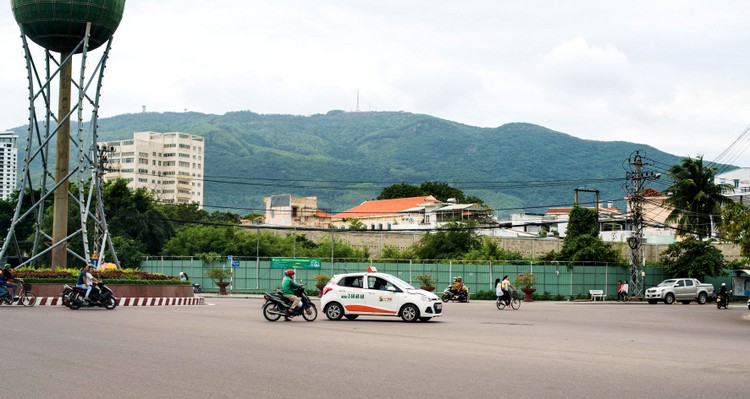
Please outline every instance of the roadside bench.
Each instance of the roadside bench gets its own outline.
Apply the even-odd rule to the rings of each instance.
[[[599,297],[603,302],[605,299],[605,295],[603,290],[589,290],[589,294],[591,295],[591,301],[596,301]]]

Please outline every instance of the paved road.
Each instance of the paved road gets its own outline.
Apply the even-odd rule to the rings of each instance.
[[[504,397],[567,398],[676,398],[695,397],[750,398],[750,344],[750,317],[747,308],[739,304],[720,311],[710,305],[538,302],[522,305],[521,309],[498,311],[491,302],[447,303],[444,316],[429,322],[409,324],[387,317],[331,322],[321,313],[317,321],[268,322],[261,316],[262,299],[207,298],[207,306],[146,307],[72,310],[60,307],[0,308],[6,363],[1,397],[60,398],[76,393],[87,397],[140,398],[349,398],[415,397],[450,398],[498,397],[494,392],[502,388]]]

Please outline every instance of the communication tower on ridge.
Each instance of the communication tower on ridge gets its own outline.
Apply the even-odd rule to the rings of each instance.
[[[106,151],[97,146],[98,113],[103,74],[114,34],[122,18],[126,0],[11,0],[11,9],[20,29],[27,71],[29,111],[26,152],[24,157],[19,197],[7,236],[0,252],[0,257],[6,257],[12,246],[22,264],[38,263],[39,259],[51,252],[50,264],[51,268],[66,267],[69,255],[85,263],[89,263],[91,252],[98,252],[101,262],[107,249],[115,264],[119,264],[108,230],[101,195],[101,168],[105,167]],[[44,231],[45,206],[54,197],[52,231]],[[28,237],[18,237],[16,233],[27,230],[32,224],[35,230],[31,249],[20,246]],[[80,225],[68,227],[69,205],[80,217]],[[83,120],[85,107],[90,107],[91,118],[86,132]],[[41,47],[43,54],[41,62],[35,62],[33,54],[41,53],[30,41]],[[91,53],[103,45],[103,51],[98,59]],[[53,157],[55,161],[54,175],[47,167]],[[42,167],[42,173],[31,173],[31,167]],[[82,244],[82,248],[71,248],[73,242]],[[69,183],[72,179],[77,185],[72,191]],[[54,139],[54,155],[49,152]],[[56,96],[57,110],[52,104]],[[71,125],[76,133],[70,136]],[[75,63],[77,74],[73,73]]]

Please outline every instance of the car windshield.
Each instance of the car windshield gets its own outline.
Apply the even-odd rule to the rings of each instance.
[[[405,289],[416,289],[412,285],[406,282],[395,276],[389,275],[388,278],[390,280],[396,285],[404,288]]]
[[[666,280],[662,282],[657,286],[659,287],[668,287],[673,285],[676,281],[677,280],[671,279],[670,280]]]

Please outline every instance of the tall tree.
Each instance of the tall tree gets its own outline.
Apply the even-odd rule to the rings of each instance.
[[[471,196],[467,197],[462,190],[452,187],[448,183],[434,181],[436,182],[423,182],[419,187],[406,183],[398,183],[385,188],[381,192],[381,193],[376,199],[381,200],[385,199],[404,198],[432,195],[439,200],[445,202],[449,199],[454,199],[459,203],[474,203],[484,205],[484,201],[476,196]]]
[[[671,166],[667,173],[673,182],[666,191],[671,195],[663,202],[673,208],[666,220],[669,223],[677,223],[680,234],[694,234],[700,239],[711,236],[712,226],[717,226],[721,224],[721,205],[730,200],[722,195],[722,191],[733,191],[732,186],[727,184],[718,184],[714,183],[715,175],[715,169],[704,165],[702,156],[696,159],[684,158],[680,164]]]
[[[427,233],[413,246],[415,255],[420,259],[462,259],[466,253],[480,247],[482,243],[476,230],[476,221],[469,222],[450,222],[444,227],[433,233]]]
[[[719,229],[721,234],[721,240],[733,243],[739,246],[741,255],[746,259],[750,259],[750,233],[750,212],[745,205],[740,202],[732,202],[726,204],[722,210],[722,224]]]
[[[595,210],[576,206],[570,212],[566,233],[560,253],[551,252],[541,258],[548,260],[579,262],[612,263],[620,263],[621,259],[617,251],[599,237],[598,222],[598,215]]]
[[[725,260],[722,252],[709,241],[698,240],[693,237],[689,237],[684,240],[673,243],[660,255],[660,261],[664,267],[665,272],[674,277],[689,277],[704,280],[705,276],[715,277],[727,274],[724,270],[726,266]]]
[[[406,183],[402,182],[390,186],[383,189],[380,194],[376,199],[379,200],[390,199],[415,197],[419,196],[424,195],[421,189],[419,187]]]

